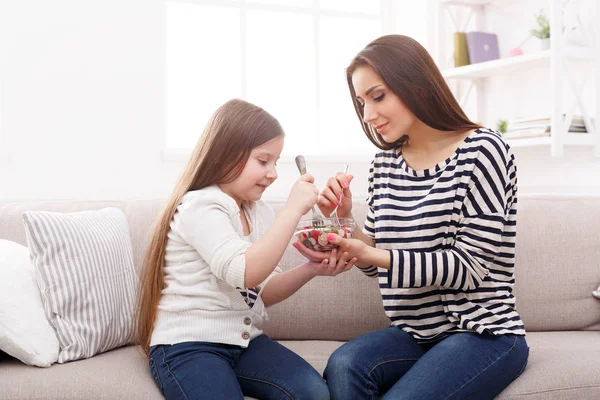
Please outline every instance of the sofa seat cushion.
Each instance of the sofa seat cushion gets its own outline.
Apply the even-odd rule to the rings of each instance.
[[[86,359],[60,364],[55,364],[48,368],[39,368],[27,366],[14,359],[0,361],[0,399],[54,400],[73,399],[88,400],[96,399],[100,400],[137,399],[159,400],[164,399],[156,386],[148,369],[148,363],[138,348],[133,346],[126,346]]]
[[[129,346],[95,356],[89,359],[62,364],[56,364],[49,368],[42,369],[25,365],[14,359],[0,361],[0,381],[5,382],[0,393],[0,400],[15,399],[158,399],[163,398],[155,386],[147,367],[147,363],[136,347]],[[524,399],[528,400],[581,399],[600,398],[600,338],[600,331],[578,331],[574,332],[530,332],[527,336],[530,352],[528,365],[521,377],[511,384],[498,396],[497,400]],[[343,343],[336,341],[281,341],[282,344],[304,357],[322,374],[330,354]]]
[[[557,331],[555,332],[531,332],[526,335],[530,350],[528,365],[522,375],[504,390],[496,399],[500,400],[525,399],[529,400],[582,399],[600,399],[600,344],[600,331]]]

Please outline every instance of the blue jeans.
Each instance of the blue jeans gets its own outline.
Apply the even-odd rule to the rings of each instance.
[[[331,355],[324,373],[332,399],[348,400],[359,399],[408,399],[412,400],[459,399],[491,399],[498,394],[523,371],[527,363],[529,350],[524,336],[510,335],[494,336],[490,334],[464,333],[451,334],[440,341],[425,345],[418,344],[411,336],[394,325],[385,329],[364,334],[344,344]]]
[[[265,335],[261,335],[251,341],[246,349],[238,346],[203,342],[186,342],[173,345],[159,345],[151,347],[149,361],[151,373],[158,387],[167,400],[176,399],[222,399],[226,400],[243,399],[244,395],[262,399],[308,399],[312,400],[329,399],[329,393],[326,383],[318,372],[302,358],[290,350]]]

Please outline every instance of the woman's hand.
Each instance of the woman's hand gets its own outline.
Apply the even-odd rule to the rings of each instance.
[[[338,247],[338,251],[348,254],[348,257],[357,260],[361,262],[369,262],[367,253],[372,248],[359,239],[345,239],[338,235],[333,233],[329,233],[327,237],[329,243],[336,244]]]
[[[320,252],[310,249],[300,242],[295,242],[293,245],[297,250],[309,260],[308,266],[311,270],[312,276],[335,276],[352,268],[357,261],[356,258],[350,258],[347,253],[341,253],[341,255],[338,259],[339,250],[334,249],[329,252]]]
[[[343,195],[340,206],[337,211],[338,217],[351,217],[352,201],[352,194],[350,188],[350,183],[354,177],[350,174],[346,175],[339,173],[334,177],[329,178],[324,189],[320,193],[317,203],[318,207],[325,216],[329,216],[338,203],[343,190]]]

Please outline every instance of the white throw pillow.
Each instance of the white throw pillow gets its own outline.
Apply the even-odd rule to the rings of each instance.
[[[600,299],[600,285],[597,290],[592,293],[595,298],[596,296],[596,298]]]
[[[24,212],[23,217],[28,245],[36,271],[38,284],[47,318],[55,330],[60,344],[59,363],[86,358],[131,343],[133,338],[133,317],[137,280],[126,218],[122,211],[116,208],[106,208],[101,210],[70,213],[42,212]]]
[[[48,367],[58,361],[59,345],[55,332],[46,318],[36,279],[34,268],[31,262],[28,249],[20,244],[0,239],[0,349],[10,355],[29,365],[41,367]]]

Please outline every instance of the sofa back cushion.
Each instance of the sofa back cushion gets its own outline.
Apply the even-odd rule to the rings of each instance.
[[[600,330],[600,301],[591,295],[600,282],[600,197],[592,197],[524,196],[519,199],[517,225],[516,264],[515,270],[517,309],[521,315],[527,330],[534,331],[592,330]]]
[[[516,287],[517,307],[528,331],[573,330],[600,330],[600,301],[591,295],[600,282],[600,197],[521,196],[519,200],[516,257]],[[266,332],[276,339],[320,339],[343,340],[367,331],[388,326],[388,321],[384,314],[377,281],[366,277],[359,271],[354,270],[334,278],[317,278],[310,282],[289,300],[270,308]],[[164,204],[164,200],[142,200],[127,202],[43,202],[0,205],[0,238],[26,244],[21,218],[22,212],[28,210],[42,210],[66,212],[115,207],[123,209],[128,221],[136,270],[140,270],[151,227]],[[287,269],[304,262],[303,258],[290,246],[282,261],[282,268]],[[360,227],[365,218],[366,204],[357,201],[354,206],[355,215]],[[276,212],[284,205],[283,200],[270,203]]]
[[[600,301],[591,295],[600,282],[600,197],[523,196],[519,200],[518,213],[515,278],[515,292],[517,308],[528,331],[600,330]],[[357,270],[334,278],[316,278],[294,295],[295,300],[273,306],[269,313],[273,322],[266,331],[274,336],[288,339],[309,338],[319,339],[328,338],[338,340],[389,324],[383,313],[382,303],[376,280],[367,278]],[[281,266],[286,270],[305,261],[292,247],[286,252]],[[355,203],[352,210],[360,227],[364,221],[367,208],[364,203]],[[284,202],[273,202],[272,207],[277,211],[283,206]]]
[[[48,201],[0,204],[0,238],[16,242],[27,246],[26,237],[22,219],[23,213],[27,211],[45,211],[67,213],[80,211],[97,210],[110,207],[121,209],[126,215],[133,251],[134,265],[139,277],[145,252],[147,247],[152,226],[166,202],[165,200],[136,200],[134,201]]]

